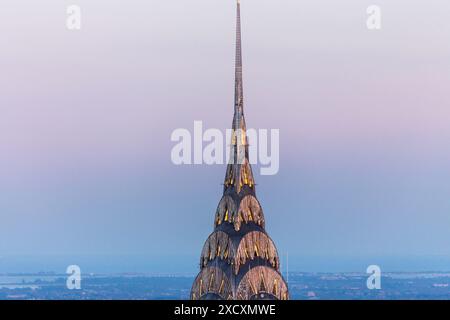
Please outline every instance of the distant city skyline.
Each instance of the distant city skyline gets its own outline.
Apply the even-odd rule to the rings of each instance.
[[[32,275],[14,275],[6,276],[0,275],[0,299],[43,299],[50,300],[109,299],[172,300],[187,299],[192,277],[182,276],[151,276],[143,274],[88,275],[84,278],[83,287],[79,290],[65,290],[65,278],[63,274],[34,274]],[[385,273],[382,278],[383,288],[379,290],[368,290],[365,286],[365,274],[357,273],[293,273],[291,280],[293,299],[310,300],[328,300],[367,299],[372,300],[389,299],[393,300],[428,299],[448,299],[450,295],[448,290],[450,273]]]

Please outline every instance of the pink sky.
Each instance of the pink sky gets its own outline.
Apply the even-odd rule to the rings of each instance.
[[[179,220],[174,227],[194,253],[209,232],[225,169],[220,167],[204,168],[174,167],[170,161],[170,134],[176,127],[192,128],[194,120],[203,120],[206,126],[224,129],[231,124],[233,107],[234,19],[235,9],[233,1],[218,0],[130,1],[74,1],[82,7],[83,28],[78,33],[65,30],[65,9],[69,2],[59,1],[4,0],[0,14],[0,156],[0,189],[7,199],[0,203],[0,213],[5,223],[0,224],[0,252],[65,252],[75,245],[79,251],[110,252],[122,251],[155,252],[161,249],[150,244],[155,237],[165,238],[157,224]],[[450,36],[450,3],[446,0],[414,1],[377,1],[383,12],[382,31],[367,31],[365,10],[373,2],[357,0],[329,1],[267,0],[242,0],[245,108],[248,126],[256,128],[279,128],[281,135],[281,169],[278,177],[258,177],[261,201],[267,212],[268,228],[280,247],[298,254],[317,252],[420,254],[425,253],[445,254],[450,244],[448,206],[450,187]],[[73,215],[78,217],[73,224],[87,234],[78,247],[79,232],[62,232]],[[89,218],[96,223],[109,219],[99,235],[96,226],[87,226]],[[195,188],[183,186],[195,174],[201,175]],[[166,203],[168,193],[179,194],[181,203]],[[167,242],[168,249],[176,253],[180,243]],[[374,216],[385,224],[373,225]]]

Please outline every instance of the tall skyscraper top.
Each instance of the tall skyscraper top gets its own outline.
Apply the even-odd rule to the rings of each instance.
[[[235,101],[230,152],[230,158],[225,175],[223,196],[216,211],[214,222],[214,230],[205,243],[201,254],[200,265],[200,272],[194,282],[191,292],[191,299],[229,299],[233,300],[278,299],[289,299],[288,287],[280,272],[280,260],[274,243],[267,234],[265,230],[265,220],[261,206],[256,197],[254,179],[249,159],[248,140],[244,115],[241,26],[240,11],[240,0],[237,4],[236,37],[235,92]]]

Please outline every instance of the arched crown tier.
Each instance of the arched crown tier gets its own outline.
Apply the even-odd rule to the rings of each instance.
[[[255,182],[250,163],[247,155],[242,159],[242,163],[228,164],[224,184],[224,189],[226,190],[233,187],[235,191],[239,194],[243,190],[244,186],[248,186],[253,192],[255,187]]]
[[[246,234],[241,238],[239,242],[233,242],[227,233],[220,231],[216,231],[211,234],[205,243],[201,255],[201,260],[200,262],[201,268],[206,268],[209,262],[217,258],[225,261],[231,266],[236,276],[239,272],[240,268],[248,262],[258,257],[267,261],[270,266],[277,270],[279,270],[280,263],[278,254],[274,243],[268,235],[260,231],[253,231]]]
[[[237,299],[241,300],[264,299],[264,295],[269,295],[280,300],[288,300],[289,296],[288,289],[286,284],[280,273],[271,268],[263,266],[259,266],[248,271],[238,285],[236,293]]]
[[[259,202],[253,195],[248,195],[243,198],[240,202],[238,208],[232,197],[228,195],[224,195],[220,201],[216,212],[215,223],[214,227],[216,227],[223,223],[233,223],[235,231],[240,231],[242,223],[246,223],[253,222],[263,228],[265,227],[265,222],[263,212]]]
[[[205,297],[215,296],[221,299],[232,299],[233,295],[231,283],[225,274],[220,268],[213,267],[209,267],[201,270],[194,282],[192,287],[191,294],[191,300],[200,300],[205,299]]]

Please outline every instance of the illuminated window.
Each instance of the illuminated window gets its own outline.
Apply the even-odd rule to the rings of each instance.
[[[263,291],[267,292],[267,288],[264,277],[263,273],[261,270],[260,275],[261,283]]]
[[[274,281],[273,291],[274,295],[278,295],[278,282],[276,278]]]
[[[258,293],[254,285],[251,281],[249,281],[251,288],[255,295],[256,294]]]
[[[211,290],[213,284],[214,278],[214,272],[211,272],[211,275],[209,284],[208,291],[212,291]]]
[[[224,279],[222,279],[219,289],[219,294],[222,294],[223,293],[224,285]]]

